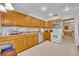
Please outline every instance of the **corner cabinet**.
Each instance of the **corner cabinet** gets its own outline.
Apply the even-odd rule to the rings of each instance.
[[[52,21],[45,21],[45,28],[52,28],[53,26],[54,21],[50,20]]]
[[[51,32],[44,32],[43,35],[43,41],[49,40],[50,42],[51,38]]]

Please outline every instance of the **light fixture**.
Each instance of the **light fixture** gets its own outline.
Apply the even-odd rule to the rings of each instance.
[[[46,11],[46,7],[44,5],[42,8],[42,11]]]
[[[1,3],[0,6],[0,12],[7,12],[5,8]]]
[[[11,11],[14,10],[14,9],[11,3],[5,3],[5,7],[6,9]]]
[[[51,12],[47,15],[49,16],[53,16],[53,14]]]
[[[69,11],[69,7],[67,5],[63,11]]]

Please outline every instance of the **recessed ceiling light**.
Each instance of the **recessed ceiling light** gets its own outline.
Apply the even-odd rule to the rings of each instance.
[[[42,8],[42,11],[46,11],[46,7],[44,5]]]
[[[47,15],[52,16],[53,16],[53,14],[51,12]]]
[[[69,11],[69,7],[67,5],[63,11]]]
[[[14,10],[14,9],[11,3],[5,3],[5,8],[8,10]]]

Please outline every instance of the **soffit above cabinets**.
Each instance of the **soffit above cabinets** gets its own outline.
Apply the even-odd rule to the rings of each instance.
[[[22,12],[26,14],[28,14],[43,20],[50,20],[54,18],[54,17],[58,15],[62,17],[64,19],[65,18],[69,18],[73,17],[73,18],[77,17],[77,16],[79,13],[79,3],[12,3],[13,7],[17,10]]]

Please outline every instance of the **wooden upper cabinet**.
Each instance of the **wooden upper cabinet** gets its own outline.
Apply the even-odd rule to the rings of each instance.
[[[50,27],[48,25],[48,21],[45,21],[45,28],[46,28]]]
[[[10,12],[2,13],[2,25],[9,25],[7,26],[15,25],[15,16],[13,15],[15,15],[14,11],[8,11]]]
[[[39,19],[38,19],[31,17],[31,27],[40,27],[40,23]]]
[[[40,24],[40,20],[38,19],[36,19],[36,25],[37,27],[41,27]]]
[[[32,27],[35,27],[35,21],[33,17],[30,18],[31,20],[30,24],[31,22],[30,26]]]
[[[41,20],[40,19],[36,20],[39,21],[37,23],[38,27],[42,27],[41,24]]]
[[[34,18],[32,22],[34,27],[43,28],[44,26],[44,22],[42,20],[38,19],[35,18],[35,20]]]
[[[31,17],[29,16],[25,16],[24,23],[24,25],[30,27],[31,25]]]
[[[51,21],[45,21],[45,26],[46,28],[50,28],[53,27],[53,23],[55,22]]]
[[[39,27],[39,23],[38,19],[34,19],[35,22],[34,23],[35,27]]]
[[[44,21],[40,20],[40,25],[43,29],[45,26]]]
[[[25,23],[25,15],[22,14],[18,12],[15,12],[15,20],[16,26],[25,26],[24,23],[25,25],[24,21]]]
[[[43,28],[45,28],[45,21],[43,21]]]
[[[1,19],[2,17],[1,21],[1,25],[8,26],[19,26],[32,27],[39,27],[37,28],[45,27],[45,22],[41,20],[28,15],[25,15],[16,11],[9,11],[5,13],[2,13],[1,16],[2,16]]]
[[[48,25],[49,27],[53,27],[53,21],[48,21]]]

